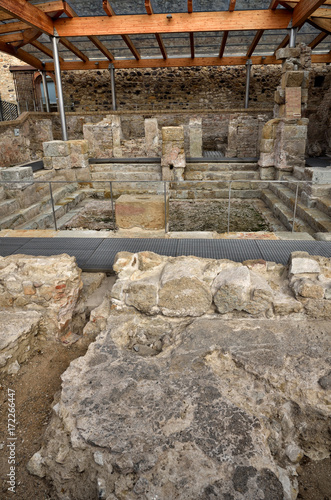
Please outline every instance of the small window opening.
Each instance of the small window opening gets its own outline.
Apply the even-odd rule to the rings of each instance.
[[[314,86],[315,88],[319,88],[323,87],[324,82],[325,80],[325,76],[323,75],[317,75],[316,77],[315,75]]]

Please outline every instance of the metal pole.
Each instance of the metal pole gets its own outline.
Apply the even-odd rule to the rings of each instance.
[[[111,200],[112,216],[113,224],[113,228],[115,231],[115,226],[116,226],[115,222],[114,211],[113,194],[112,187],[112,183],[110,180],[110,194]]]
[[[51,182],[49,182],[50,197],[51,199],[52,208],[54,223],[55,229],[57,232],[57,225],[55,212],[54,203],[53,195],[52,190]]]
[[[165,229],[165,233],[166,235],[168,231],[167,230],[167,184],[165,180],[164,183],[164,215]]]
[[[63,93],[62,89],[61,72],[59,58],[58,48],[59,36],[50,36],[53,47],[54,66],[55,72],[58,100],[58,105],[60,116],[62,132],[62,137],[63,141],[68,141],[67,130],[65,113],[64,104]]]
[[[299,185],[297,182],[296,191],[295,203],[293,217],[292,229],[292,233],[295,232],[295,224],[296,212],[297,208],[298,194]]]
[[[245,98],[245,109],[247,109],[249,105],[249,91],[250,87],[251,69],[252,63],[251,59],[248,59],[246,62],[246,79]]]
[[[50,111],[49,95],[48,90],[46,77],[46,73],[45,71],[41,71],[42,81],[44,92],[46,108],[46,112],[49,113]]]
[[[111,79],[111,84],[112,102],[112,107],[113,111],[115,111],[117,110],[116,101],[116,96],[115,77],[115,68],[113,64],[109,64],[109,68]]]
[[[230,181],[229,186],[229,190],[228,207],[228,221],[227,232],[229,235],[230,229],[230,215],[231,199],[231,191],[232,181]]]
[[[290,37],[289,44],[289,48],[295,48],[296,46],[296,37],[298,28],[291,28],[290,31]]]

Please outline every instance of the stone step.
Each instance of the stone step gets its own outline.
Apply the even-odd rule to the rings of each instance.
[[[299,180],[304,180],[305,178],[305,167],[300,167],[298,166],[293,168],[293,176]]]
[[[217,171],[221,172],[226,171],[251,171],[255,170],[255,171],[259,170],[258,162],[246,163],[209,163],[211,162],[205,163],[191,163],[187,162],[186,171]]]
[[[160,163],[150,164],[133,164],[113,163],[108,164],[90,164],[90,172],[105,172],[108,176],[110,172],[111,173],[117,173],[122,172],[126,173],[133,172],[133,173],[140,172],[154,172],[161,173],[161,167]]]
[[[13,214],[0,220],[0,228],[1,230],[6,229],[10,229],[15,228],[24,222],[24,219],[22,215],[18,212],[17,212]]]
[[[161,172],[155,172],[114,172],[110,173],[102,172],[92,172],[91,177],[92,181],[127,181],[125,182],[132,181],[156,181],[161,180]]]
[[[196,200],[227,199],[229,198],[229,190],[227,189],[196,190],[196,189],[188,190],[190,189],[178,189],[174,190],[170,189],[170,200],[188,200],[192,199]],[[231,192],[231,199],[256,199],[261,197],[261,189],[244,189],[242,190],[235,190]]]
[[[331,167],[322,168],[314,167],[308,168],[310,167],[306,167],[304,173],[305,179],[314,183],[319,184],[330,184],[331,182]]]
[[[327,215],[327,216],[331,217],[331,198],[329,197],[321,197],[323,198],[318,198],[316,201],[316,208]]]
[[[228,172],[228,171],[219,172],[213,171],[214,172],[208,171],[185,171],[185,179],[188,180],[221,180],[219,181],[226,180],[260,180],[259,171],[232,171]]]
[[[57,220],[62,217],[68,212],[72,209],[81,201],[87,196],[85,190],[78,190],[73,193],[69,194],[54,204],[54,211]],[[47,206],[46,210],[41,213],[30,219],[25,221],[22,225],[19,226],[19,229],[43,229],[54,226],[54,219],[53,212],[51,206]]]
[[[186,181],[171,182],[169,187],[173,190],[200,190],[207,191],[219,189],[225,189],[229,190],[230,182],[226,180],[195,180],[197,181],[189,180],[184,180]],[[262,181],[256,182],[233,180],[231,183],[231,190],[248,190],[259,189],[268,187],[268,182]]]
[[[292,231],[293,221],[293,211],[284,203],[269,189],[264,189],[261,193],[261,199],[283,225],[289,230]],[[295,231],[300,232],[307,232],[312,235],[312,229],[306,224],[296,215],[295,224]]]
[[[5,217],[16,212],[20,207],[19,208],[19,203],[14,198],[12,199],[6,199],[0,202],[0,218]]]
[[[0,201],[4,200],[5,198],[5,192],[3,186],[0,186]]]
[[[311,229],[315,232],[331,232],[331,220],[329,216],[325,213],[321,211],[317,208],[310,208],[304,205],[301,200],[298,200],[296,213],[299,218],[305,223],[309,225]],[[295,197],[293,191],[288,188],[278,184],[274,184],[270,183],[270,189],[276,196],[279,199],[291,210],[294,210],[295,201]]]
[[[317,198],[322,197],[326,197],[330,194],[331,190],[331,186],[328,184],[318,185],[320,184],[313,184],[307,181],[303,183],[299,183],[298,194],[304,204],[311,208],[315,206]],[[288,181],[283,185],[289,188],[295,193],[297,186],[296,177],[289,175],[284,175],[282,180]]]

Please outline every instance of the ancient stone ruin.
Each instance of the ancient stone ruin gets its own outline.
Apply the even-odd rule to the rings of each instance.
[[[104,292],[101,303],[92,311],[86,324],[80,323],[79,341],[91,343],[85,356],[74,361],[62,376],[62,390],[53,403],[53,414],[40,450],[32,456],[27,466],[30,473],[46,479],[53,485],[54,497],[63,500],[121,499],[217,498],[294,500],[298,494],[297,471],[304,456],[318,461],[329,455],[330,362],[331,259],[302,252],[293,252],[287,266],[261,260],[249,260],[242,263],[193,257],[167,257],[148,252],[137,253],[119,252],[114,263],[117,279],[112,288]],[[87,281],[69,256],[36,258],[19,255],[2,259],[3,306],[6,312],[9,336],[2,332],[1,340],[3,365],[12,374],[28,355],[28,345],[40,335],[61,335],[75,313],[84,311],[82,280]],[[99,287],[103,277],[97,277],[93,282],[93,289]],[[9,324],[15,313],[14,331]],[[43,274],[46,264],[51,272]]]

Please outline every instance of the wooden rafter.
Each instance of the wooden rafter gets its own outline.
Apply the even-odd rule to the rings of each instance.
[[[60,42],[70,51],[74,54],[80,59],[85,62],[89,61],[89,58],[83,53],[73,44],[65,37],[60,37]]]
[[[284,9],[278,9],[274,11],[268,10],[252,11],[216,12],[200,12],[173,14],[170,23],[164,14],[155,14],[150,16],[138,15],[131,16],[127,15],[104,17],[83,17],[68,19],[61,18],[53,23],[60,36],[118,35],[191,32],[252,30],[267,29],[286,29],[291,19],[291,14]]]
[[[301,0],[296,6],[293,11],[293,15],[292,26],[297,27],[303,24],[319,7],[323,4],[325,0]]]
[[[26,23],[20,21],[18,22],[14,22],[1,25],[0,26],[0,34],[9,33],[25,30],[23,29],[29,29],[30,27],[30,25]]]
[[[167,59],[167,54],[163,40],[161,35],[157,33],[155,33],[155,36],[159,46],[161,52],[164,59]],[[148,15],[153,15],[154,13],[153,8],[151,2],[151,0],[145,0],[145,5],[146,11]]]
[[[247,52],[247,57],[251,57],[254,51],[262,36],[263,36],[264,30],[258,30],[256,34]]]
[[[151,0],[145,0],[145,8],[148,15],[152,15],[153,13],[153,8],[151,2]]]
[[[88,38],[105,56],[110,61],[114,61],[114,57],[113,55],[98,38],[94,36],[89,36]]]
[[[192,13],[193,11],[193,0],[188,0],[188,2],[187,9],[188,13]]]
[[[121,35],[123,40],[126,44],[136,60],[140,60],[141,57],[139,52],[134,45],[134,44],[129,36],[125,34],[125,35],[121,33],[116,33],[120,35]],[[103,8],[106,13],[108,17],[103,19],[118,19],[108,0],[103,0]],[[150,2],[149,1],[149,6],[152,11],[152,7]],[[155,17],[153,16],[148,16],[151,17]],[[157,30],[155,30],[156,34]]]
[[[19,59],[36,68],[37,69],[42,69],[43,65],[41,61],[32,55],[22,49],[16,49],[11,45],[0,41],[0,51],[4,52]]]
[[[328,35],[327,33],[323,32],[321,32],[308,46],[312,48],[313,49],[323,41]]]
[[[290,38],[290,36],[288,35],[286,35],[280,44],[279,44],[274,53],[276,54],[277,50],[278,50],[287,46],[289,42]]]
[[[275,10],[277,7],[279,3],[279,0],[271,0],[271,2],[269,8],[271,10]]]
[[[23,33],[23,39],[21,42],[15,43],[15,47],[18,48],[20,48],[38,39],[39,37],[42,33],[41,31],[33,28],[32,28],[25,30]]]
[[[19,32],[15,33],[13,33],[8,35],[4,35],[0,36],[0,42],[6,43],[10,43],[20,41],[24,40],[23,39],[23,34]]]
[[[51,35],[55,34],[54,33],[53,20],[46,14],[35,6],[29,3],[25,0],[0,0],[0,8],[7,13],[17,19],[22,20],[26,23],[33,27],[37,28],[41,31]]]
[[[331,19],[314,18],[313,16],[308,19],[308,23],[320,30],[324,31],[330,34],[331,32]]]
[[[53,59],[53,51],[46,46],[39,42],[40,41],[34,40],[36,41],[31,42],[31,46],[32,45],[40,51],[42,52],[49,57]],[[64,60],[63,58],[59,56],[60,63],[64,62]]]
[[[217,66],[225,66],[244,65],[248,58],[244,56],[234,57],[225,57],[221,58],[215,57],[208,58],[202,57],[196,57],[193,59],[189,57],[183,58],[154,59],[126,60],[115,60],[113,64],[118,69],[144,68],[173,67]],[[65,62],[60,66],[64,70],[82,70],[95,69],[98,62],[98,69],[107,69],[110,62],[103,60],[98,61],[90,61],[86,63],[77,61],[69,62]],[[280,64],[282,61],[276,60],[276,56],[251,56],[252,65],[259,65]],[[324,54],[312,54],[312,63],[331,63],[331,52]],[[54,63],[46,63],[45,67],[46,71],[54,71]]]
[[[227,31],[225,31],[223,35],[223,36],[222,40],[219,54],[219,58],[222,58],[223,56],[226,44],[229,32]]]
[[[229,12],[233,12],[235,10],[236,0],[230,0],[229,5]]]
[[[193,59],[195,56],[194,38],[194,33],[189,33],[190,40],[190,44],[191,58]]]

